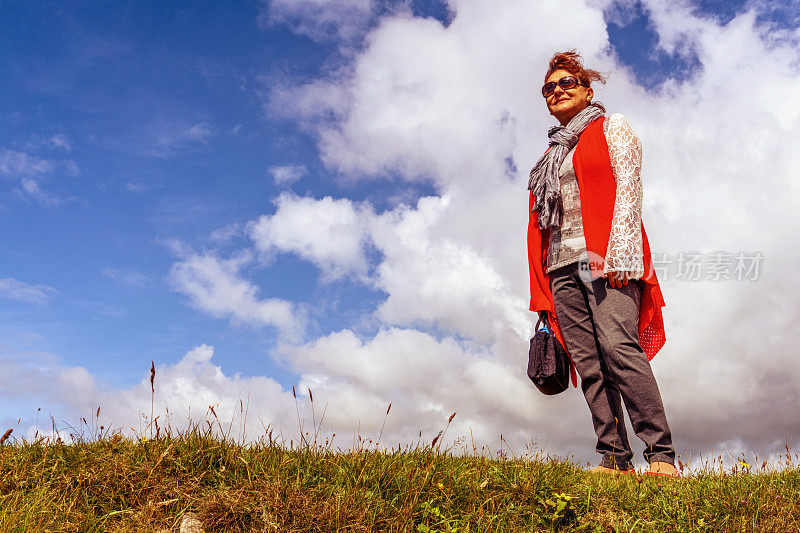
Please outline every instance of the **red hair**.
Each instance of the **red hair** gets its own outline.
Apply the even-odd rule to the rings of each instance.
[[[587,69],[583,67],[581,56],[574,49],[566,52],[557,53],[551,58],[547,72],[544,78],[546,82],[550,75],[557,70],[564,70],[577,77],[579,81],[586,86],[590,86],[591,81],[598,81],[605,84],[605,78],[598,70]]]

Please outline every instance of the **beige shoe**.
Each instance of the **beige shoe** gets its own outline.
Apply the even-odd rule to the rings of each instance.
[[[650,463],[648,474],[653,475],[669,476],[678,477],[678,472],[674,465],[666,462],[655,461]]]
[[[183,517],[180,527],[180,533],[204,533],[204,528],[203,530],[202,524],[194,513],[188,512]]]

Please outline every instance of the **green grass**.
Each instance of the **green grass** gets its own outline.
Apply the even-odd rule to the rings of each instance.
[[[610,476],[587,473],[568,461],[537,458],[522,460],[499,456],[455,456],[430,445],[392,452],[363,449],[342,453],[312,446],[290,449],[267,440],[255,445],[244,446],[196,428],[186,433],[149,440],[130,440],[117,435],[70,444],[41,440],[0,446],[0,531],[153,531],[176,528],[183,512],[194,511],[209,531],[415,531],[426,532],[509,531],[768,531],[783,532],[800,530],[800,471],[789,464],[778,471],[708,470],[678,479],[631,475]]]

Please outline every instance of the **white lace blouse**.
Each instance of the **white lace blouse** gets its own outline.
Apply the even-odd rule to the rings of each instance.
[[[638,279],[644,275],[643,247],[641,229],[643,190],[641,177],[642,143],[622,114],[614,113],[603,123],[613,172],[616,183],[615,203],[610,236],[605,259],[604,274],[612,271],[619,272],[628,272],[628,279]]]

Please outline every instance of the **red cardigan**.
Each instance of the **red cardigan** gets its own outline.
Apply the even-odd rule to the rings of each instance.
[[[608,147],[603,130],[603,117],[588,125],[581,134],[572,159],[580,193],[581,213],[587,250],[605,258],[611,229],[616,193],[616,181],[613,174]],[[531,294],[530,311],[546,310],[555,335],[566,348],[554,309],[549,276],[545,271],[546,259],[549,240],[549,230],[540,230],[538,222],[538,212],[531,212],[534,204],[534,196],[530,191],[529,210],[529,220],[527,238]],[[665,333],[661,309],[665,304],[651,259],[651,253],[646,233],[642,224],[644,272],[642,279],[645,283],[639,314],[639,334],[641,347],[650,361],[665,343]],[[573,385],[578,386],[574,365],[570,360],[570,369]]]

